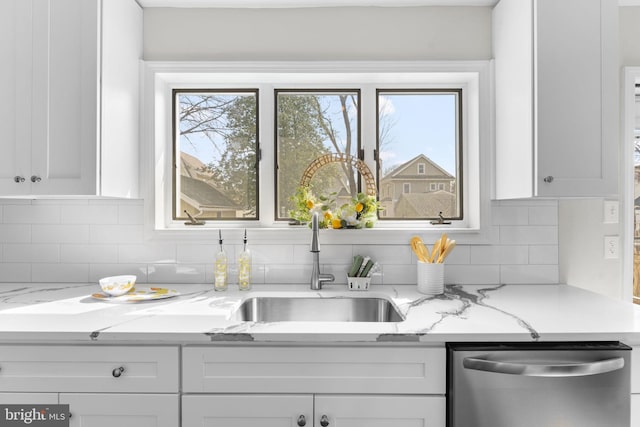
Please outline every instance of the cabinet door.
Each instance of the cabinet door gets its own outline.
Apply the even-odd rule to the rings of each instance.
[[[537,194],[543,196],[606,196],[617,192],[615,175],[618,147],[617,126],[617,104],[618,82],[617,73],[617,29],[614,16],[617,12],[617,2],[610,0],[536,0],[535,50],[536,60],[535,77],[535,90],[537,129]],[[550,183],[544,180],[548,177],[554,177]]]
[[[617,192],[616,167],[618,146],[617,5],[616,0],[501,0],[493,10],[493,29],[496,93],[496,198],[608,196]]]
[[[313,426],[313,395],[187,395],[182,397],[182,427],[252,427],[256,426],[265,427],[278,427]]]
[[[31,168],[30,147],[31,135],[32,59],[32,9],[30,0],[2,0],[0,4],[0,57],[2,61],[0,68],[0,143],[0,195],[28,194],[30,187],[29,175]]]
[[[144,394],[83,394],[61,393],[60,398],[60,404],[69,404],[70,418],[70,427],[174,427],[179,426],[179,399],[177,394],[164,395]]]
[[[47,404],[58,404],[58,393],[0,393],[0,404],[4,405],[13,404],[30,404],[34,405]]]
[[[320,426],[322,421],[326,421],[330,427],[411,427],[415,426],[430,427],[444,427],[446,423],[446,402],[444,396],[369,396],[347,395],[316,395],[315,402],[315,413],[314,426]]]
[[[99,77],[98,72],[98,47],[99,19],[98,0],[33,0],[34,8],[34,58],[31,155],[32,163],[28,178],[34,177],[31,190],[33,194],[96,194],[96,164]]]

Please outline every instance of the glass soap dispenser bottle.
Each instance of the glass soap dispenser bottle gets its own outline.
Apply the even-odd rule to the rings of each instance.
[[[219,230],[219,243],[220,249],[215,258],[214,273],[214,291],[223,291],[227,290],[228,284],[228,258],[226,253],[223,247],[223,241],[221,233],[221,230]]]
[[[243,248],[238,257],[237,263],[238,265],[238,284],[239,290],[251,290],[251,273],[252,263],[251,254],[247,246],[247,233],[246,228],[244,231]]]

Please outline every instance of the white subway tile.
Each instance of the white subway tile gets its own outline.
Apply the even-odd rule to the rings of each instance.
[[[0,224],[3,223],[3,207],[4,206],[0,205]]]
[[[529,221],[529,210],[527,207],[517,206],[497,206],[492,209],[492,225],[527,225]]]
[[[144,206],[140,204],[122,204],[118,206],[118,224],[141,225],[144,223]]]
[[[10,282],[31,282],[31,264],[27,263],[0,263],[0,281],[5,283]]]
[[[75,206],[61,206],[61,222],[67,224],[118,224],[118,206],[114,204],[112,205],[97,205]]]
[[[292,264],[294,257],[294,245],[261,245],[253,245],[251,248],[253,262],[259,264]]]
[[[512,284],[553,284],[558,283],[559,279],[558,265],[525,265],[521,266],[509,265],[502,265],[500,273],[501,279],[501,283]]]
[[[471,261],[470,251],[471,253],[471,247],[466,245],[455,246],[446,258],[445,263],[453,265],[454,264],[469,264]],[[432,246],[428,249],[432,250]]]
[[[135,275],[137,278],[136,283],[147,283],[147,264],[90,264],[89,269],[89,280],[91,283],[98,282],[101,278],[120,275]]]
[[[59,262],[60,256],[60,250],[59,245],[55,244],[5,244],[3,251],[3,261],[6,262],[44,263],[55,262]]]
[[[155,264],[164,263],[176,263],[176,245],[171,243],[160,243],[158,244],[121,244],[118,249],[119,251],[118,262],[123,263],[151,263]]]
[[[32,282],[69,283],[88,283],[89,279],[89,264],[53,264],[42,263],[38,264],[32,264]]]
[[[500,267],[496,265],[445,265],[445,284],[500,284]]]
[[[528,246],[524,245],[509,245],[505,246],[491,245],[471,246],[471,264],[484,265],[509,264],[527,264],[529,261],[529,255]]]
[[[36,205],[26,204],[24,205],[5,205],[3,211],[3,221],[7,224],[56,224],[60,223],[61,215],[61,207],[58,205]]]
[[[140,225],[94,225],[90,225],[89,240],[92,243],[144,243],[144,226]]]
[[[47,225],[35,224],[31,226],[33,244],[34,243],[89,243],[89,225],[73,225],[51,224]]]
[[[538,265],[551,264],[558,264],[558,245],[533,245],[529,247],[529,263]]]
[[[558,210],[557,206],[543,206],[541,207],[529,207],[529,225],[558,225]]]
[[[32,241],[32,233],[31,235],[32,226],[25,224],[0,224],[0,242],[5,243],[28,243]]]
[[[148,266],[148,283],[171,283],[175,284],[188,283],[204,283],[205,279],[205,266],[201,264],[154,264]]]
[[[302,284],[309,283],[312,269],[311,265],[307,265],[301,266],[289,264],[283,265],[265,265],[265,283],[270,284]]]
[[[500,243],[505,245],[518,244],[522,245],[529,244],[537,245],[540,244],[557,244],[558,238],[558,226],[500,226]]]
[[[207,263],[214,264],[216,255],[219,251],[219,244],[177,244],[177,259],[178,263],[200,263],[207,264]],[[235,259],[235,251],[233,247],[224,245],[224,249],[227,254],[228,260],[229,263],[233,263]]]
[[[106,245],[80,244],[64,244],[60,246],[60,262],[65,263],[90,263],[94,264],[101,263],[118,263],[118,248],[116,244]]]
[[[368,256],[374,260],[384,265],[397,264],[410,264],[415,262],[414,255],[410,247],[409,241],[406,245],[353,245],[353,256],[357,255]]]
[[[382,264],[382,278],[381,280],[383,284],[388,285],[417,284],[417,267],[415,264],[411,265],[403,264],[404,265],[390,264]]]

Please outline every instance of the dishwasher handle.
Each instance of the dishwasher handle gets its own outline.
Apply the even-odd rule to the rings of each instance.
[[[466,369],[524,376],[543,377],[576,377],[602,374],[615,371],[623,368],[625,364],[624,358],[618,357],[590,362],[578,363],[533,363],[489,360],[487,355],[482,357],[467,357],[463,359],[463,365]]]

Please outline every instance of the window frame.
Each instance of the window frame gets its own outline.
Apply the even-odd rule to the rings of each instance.
[[[464,133],[464,112],[465,108],[463,98],[463,92],[462,88],[452,88],[441,87],[437,88],[408,89],[404,88],[376,88],[376,105],[378,105],[380,100],[380,96],[386,93],[395,94],[450,94],[455,95],[456,103],[455,111],[456,119],[456,174],[455,178],[457,190],[456,198],[457,210],[458,214],[455,216],[441,218],[448,221],[464,220],[465,210],[465,196],[464,188],[466,185],[464,170],[464,154],[465,150]],[[390,221],[401,221],[422,220],[431,221],[438,220],[438,217],[420,218],[399,218],[393,217]],[[444,190],[444,183],[430,183],[429,188],[429,192],[438,191],[442,188]],[[380,163],[378,162],[376,175],[379,183],[382,178],[382,172],[380,169]],[[420,166],[424,167],[424,174],[426,174],[426,164],[419,162],[417,173],[419,175]],[[379,133],[378,129],[378,139],[376,145],[376,150],[380,152]],[[376,128],[379,129],[379,120],[377,117]],[[406,193],[403,185],[403,194],[407,194]],[[384,221],[389,221],[385,217]]]
[[[273,164],[274,176],[274,222],[284,222],[289,223],[293,219],[289,217],[280,217],[278,210],[278,171],[279,167],[277,154],[278,148],[278,95],[281,93],[307,93],[311,94],[316,93],[320,94],[324,93],[328,94],[332,94],[340,92],[352,92],[357,93],[358,100],[357,113],[357,122],[356,157],[360,158],[362,147],[362,130],[361,126],[362,112],[361,104],[362,100],[361,93],[361,89],[357,88],[325,88],[274,88],[273,94],[274,102],[273,116],[274,128],[273,142],[274,152],[274,160]],[[360,175],[358,174],[356,180],[357,191],[361,191],[362,184]]]
[[[213,218],[198,217],[199,220],[210,221],[253,221],[260,220],[260,154],[261,150],[259,137],[260,133],[260,94],[258,89],[244,88],[240,89],[232,88],[227,89],[221,88],[210,89],[212,88],[193,88],[183,89],[179,88],[173,88],[172,91],[172,152],[173,156],[172,161],[173,166],[172,171],[172,221],[187,221],[190,219],[185,216],[177,216],[177,184],[176,179],[179,172],[179,167],[177,163],[177,153],[179,141],[179,129],[177,117],[177,110],[179,107],[177,100],[178,94],[183,93],[252,93],[255,95],[256,105],[256,139],[255,144],[256,154],[256,163],[255,167],[256,173],[256,192],[255,196],[256,206],[255,218],[238,218],[240,217],[228,218],[223,217],[212,219]]]
[[[245,228],[253,230],[254,239],[265,242],[307,244],[308,236],[298,228],[273,221],[273,205],[261,200],[261,221],[227,222],[211,221],[200,227],[188,227],[182,223],[169,220],[166,215],[171,209],[165,207],[170,194],[167,188],[167,173],[171,171],[167,149],[170,133],[171,114],[168,102],[172,87],[204,87],[218,87],[226,89],[230,87],[261,87],[256,81],[265,76],[271,79],[271,87],[284,87],[283,80],[286,76],[302,77],[295,84],[297,88],[311,87],[318,88],[319,84],[309,84],[310,79],[319,77],[326,78],[328,88],[354,88],[345,81],[357,81],[366,86],[376,81],[379,86],[416,88],[416,82],[425,82],[424,87],[463,87],[465,150],[463,159],[465,167],[465,220],[444,226],[431,225],[429,221],[379,222],[373,229],[330,231],[322,237],[327,243],[340,244],[405,244],[415,232],[427,237],[440,235],[444,229],[461,243],[490,243],[496,241],[497,232],[490,219],[493,184],[492,163],[493,107],[494,97],[492,88],[493,70],[491,61],[475,61],[329,61],[197,62],[143,61],[141,82],[142,86],[141,166],[140,187],[145,203],[145,235],[150,239],[180,239],[200,241],[209,241],[217,235],[218,229],[226,230],[225,235],[240,239]],[[364,141],[374,141],[376,137],[375,122],[367,117],[375,117],[376,112],[362,109],[361,136]],[[262,147],[269,146],[268,136],[273,134],[272,124],[261,120],[261,135],[257,138]],[[260,198],[265,199],[264,188],[273,188],[273,178],[263,173],[260,179]],[[273,103],[272,95],[260,90],[260,112]],[[263,149],[261,171],[269,170],[274,157]],[[376,166],[371,152],[365,151],[365,162],[373,172]],[[372,94],[363,94],[363,105],[369,95],[371,104],[375,105],[375,89]]]

